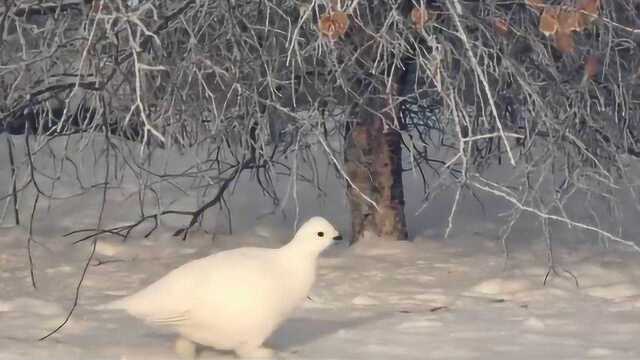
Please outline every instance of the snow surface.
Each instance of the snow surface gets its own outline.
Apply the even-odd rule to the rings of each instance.
[[[525,218],[514,227],[510,257],[506,260],[497,238],[499,223],[475,210],[472,199],[462,208],[450,239],[441,239],[450,205],[444,201],[409,219],[414,242],[395,243],[372,238],[351,248],[339,245],[328,250],[320,260],[318,279],[310,298],[267,342],[284,359],[640,359],[640,308],[640,255],[617,245],[604,250],[594,239],[558,230],[553,233],[566,240],[555,244],[556,267],[544,287],[543,282],[548,270],[544,242],[531,218]],[[40,198],[33,226],[34,241],[32,248],[37,290],[31,284],[26,248],[28,225],[13,227],[9,216],[0,234],[0,360],[74,359],[175,359],[172,332],[145,324],[121,312],[98,310],[100,305],[142,288],[181,264],[223,249],[247,245],[280,246],[293,233],[294,213],[289,207],[286,220],[278,215],[262,217],[268,204],[247,176],[229,199],[234,211],[234,233],[229,235],[222,212],[209,212],[204,227],[192,231],[186,243],[170,234],[188,221],[183,217],[167,218],[149,239],[142,236],[151,224],[133,232],[126,244],[112,236],[102,236],[80,292],[80,302],[75,314],[61,332],[42,342],[36,340],[61,323],[72,303],[76,284],[90,250],[90,243],[71,244],[80,237],[62,237],[68,231],[94,226],[102,195],[101,188],[64,201]],[[301,219],[317,214],[326,217],[344,230],[348,224],[343,193],[336,187],[322,199],[315,198],[300,184]],[[103,222],[107,227],[138,219],[136,183],[132,181],[107,192],[109,201]],[[171,201],[163,207],[192,209],[197,202],[171,186],[165,186],[163,196]],[[8,160],[0,154],[0,184],[9,184]],[[234,359],[234,355],[204,349],[201,359]],[[99,183],[102,172],[84,169],[86,184]],[[56,192],[74,194],[76,185],[60,181]],[[24,222],[33,205],[27,196],[21,207]],[[409,196],[408,214],[419,205]],[[184,164],[176,155],[168,163]]]

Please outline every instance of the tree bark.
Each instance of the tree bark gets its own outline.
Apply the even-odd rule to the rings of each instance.
[[[352,243],[360,241],[368,231],[381,238],[396,240],[406,240],[408,236],[404,211],[404,197],[402,175],[402,160],[401,137],[396,107],[391,102],[391,94],[374,93],[376,86],[370,86],[369,93],[362,96],[362,102],[356,106],[353,121],[348,125],[345,148],[345,171],[352,183],[347,185],[347,193],[351,209],[352,225]],[[375,202],[378,208],[374,207],[364,196]]]

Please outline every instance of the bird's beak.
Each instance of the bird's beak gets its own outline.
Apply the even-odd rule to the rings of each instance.
[[[334,241],[338,241],[343,240],[343,237],[339,234],[333,237],[333,239]]]

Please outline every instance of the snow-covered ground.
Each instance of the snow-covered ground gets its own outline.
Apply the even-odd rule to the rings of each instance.
[[[640,311],[640,255],[618,245],[604,249],[593,240],[558,230],[553,233],[559,239],[555,249],[556,273],[552,272],[545,287],[542,283],[548,270],[544,243],[532,218],[525,218],[514,229],[510,256],[507,262],[497,239],[498,225],[476,212],[470,202],[459,215],[451,238],[441,239],[449,207],[432,207],[410,219],[414,242],[392,243],[372,240],[350,247],[339,245],[328,250],[320,260],[318,280],[309,301],[266,342],[284,359],[639,359]],[[99,188],[86,195],[64,201],[40,199],[33,227],[32,251],[37,289],[32,288],[26,249],[28,223],[16,228],[5,225],[0,234],[0,360],[72,359],[175,359],[171,331],[147,325],[121,312],[96,310],[97,306],[145,286],[181,264],[223,249],[246,245],[277,246],[287,240],[292,232],[292,220],[273,216],[256,221],[261,195],[251,189],[251,179],[244,179],[246,190],[236,190],[230,200],[234,208],[234,234],[226,234],[224,221],[192,232],[185,243],[171,235],[187,218],[170,218],[150,238],[143,238],[144,230],[134,232],[126,243],[109,236],[102,236],[80,292],[79,306],[68,324],[57,334],[42,342],[36,340],[61,323],[73,301],[74,291],[91,244],[71,244],[80,237],[62,237],[68,231],[94,226],[102,192]],[[299,197],[304,209],[301,218],[320,213],[343,229],[347,224],[343,194],[338,189],[319,202],[307,193]],[[109,191],[105,225],[116,225],[137,219],[135,190],[129,185]],[[8,167],[6,155],[0,155],[0,182],[7,185]],[[235,356],[204,349],[202,359],[231,359]],[[30,201],[23,201],[23,220],[31,212]],[[185,200],[171,206],[189,208],[195,205]],[[74,191],[62,183],[56,191]]]

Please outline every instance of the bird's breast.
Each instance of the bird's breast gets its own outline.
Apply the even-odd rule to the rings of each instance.
[[[278,279],[278,283],[281,288],[281,294],[289,299],[290,299],[290,306],[296,307],[302,303],[307,297],[315,281],[315,264],[300,263],[298,262],[292,261],[283,265],[283,275]]]

